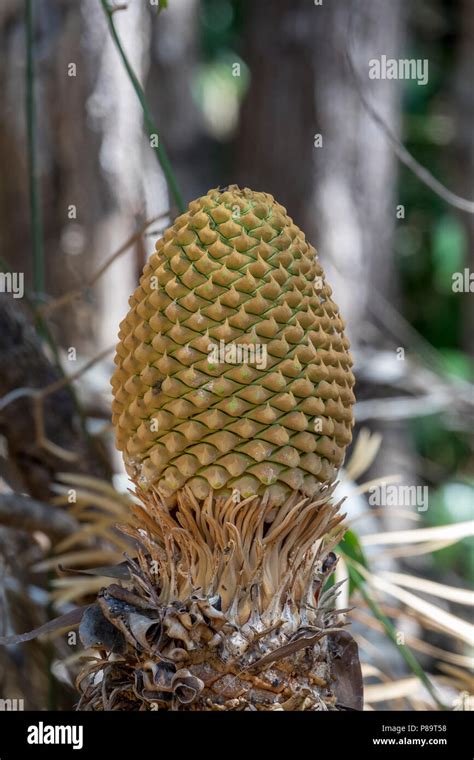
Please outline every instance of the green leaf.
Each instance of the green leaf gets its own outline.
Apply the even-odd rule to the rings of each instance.
[[[167,9],[168,5],[168,0],[159,0],[158,7],[158,12],[159,14],[162,10]]]
[[[460,350],[445,348],[441,348],[438,350],[446,372],[452,376],[457,377],[470,382],[474,376],[474,363],[469,355]]]
[[[368,563],[357,535],[354,531],[348,529],[338,547],[347,556],[358,562],[368,569]]]
[[[358,537],[356,533],[349,529],[346,532],[343,539],[336,547],[336,551],[343,555],[345,559],[351,559],[359,563],[364,567],[368,569],[368,563]],[[356,586],[349,573],[349,593],[352,594]]]
[[[438,292],[452,294],[452,276],[454,272],[462,271],[466,247],[465,233],[460,221],[454,214],[446,214],[441,217],[436,224],[433,231],[433,238],[432,253],[434,269],[434,283]]]

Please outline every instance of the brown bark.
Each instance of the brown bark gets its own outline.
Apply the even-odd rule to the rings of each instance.
[[[313,151],[314,134],[317,130],[315,104],[313,95],[315,46],[313,41],[318,10],[312,3],[303,0],[260,0],[256,3],[246,2],[243,58],[251,71],[251,84],[243,105],[236,147],[235,173],[238,184],[271,193],[284,205],[296,223],[304,229],[304,217],[307,199],[311,192],[313,180],[311,166]]]
[[[56,474],[65,470],[110,478],[109,466],[97,448],[84,432],[70,388],[64,387],[44,398],[44,434],[47,439],[76,457],[73,462],[54,455],[38,442],[31,397],[18,398],[7,405],[0,413],[0,429],[7,441],[9,457],[16,467],[22,482],[22,490],[27,489],[33,497],[46,500],[51,494],[50,485]],[[0,366],[0,398],[19,388],[42,389],[58,380],[60,374],[44,353],[41,343],[23,308],[10,296],[0,295],[0,354],[2,358]]]

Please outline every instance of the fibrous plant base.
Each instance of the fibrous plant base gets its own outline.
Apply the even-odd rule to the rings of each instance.
[[[312,500],[296,492],[276,510],[267,499],[256,496],[242,500],[217,498],[212,494],[200,502],[187,487],[178,493],[176,507],[165,507],[156,491],[138,492],[141,502],[134,507],[136,526],[122,528],[138,542],[138,558],[128,560],[129,579],[124,586],[113,584],[102,590],[96,603],[86,611],[79,630],[84,647],[97,649],[96,656],[89,659],[77,681],[82,695],[78,709],[109,710],[325,710],[353,706],[338,703],[337,663],[344,610],[333,611],[339,583],[324,591],[324,583],[334,569],[336,558],[332,550],[343,534],[338,507],[330,502],[332,487],[323,486]]]

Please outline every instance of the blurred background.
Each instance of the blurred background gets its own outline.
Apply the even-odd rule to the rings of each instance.
[[[235,183],[274,194],[316,248],[348,327],[355,361],[357,405],[354,441],[340,485],[351,527],[338,572],[346,575],[355,560],[366,569],[363,585],[351,576],[354,631],[361,647],[368,709],[472,709],[472,583],[474,483],[473,451],[474,244],[474,4],[469,0],[172,0],[131,0],[107,4],[98,0],[3,0],[0,6],[0,262],[3,273],[0,316],[0,636],[28,630],[86,600],[102,581],[56,570],[61,557],[69,569],[104,564],[124,551],[113,527],[128,484],[110,430],[110,379],[117,328],[153,243],[185,203],[215,187]],[[0,649],[0,699],[24,699],[26,709],[64,709],[75,703],[73,681],[80,645],[64,634]],[[428,79],[370,79],[370,60],[382,58],[428,61]],[[370,490],[381,484],[426,488],[427,500],[388,504]],[[7,274],[24,273],[24,298],[15,298]],[[138,81],[134,85],[117,45],[117,40]]]

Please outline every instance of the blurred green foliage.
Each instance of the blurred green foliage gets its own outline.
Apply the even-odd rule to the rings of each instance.
[[[399,203],[405,207],[405,219],[399,221],[396,237],[396,252],[404,314],[421,335],[437,349],[440,361],[440,369],[446,373],[471,382],[474,376],[473,360],[463,345],[468,293],[454,293],[452,287],[453,275],[468,266],[466,215],[450,207],[421,183],[404,167],[399,168]],[[403,140],[410,152],[446,186],[455,188],[460,175],[460,168],[454,159],[456,132],[451,95],[452,83],[455,77],[456,49],[454,33],[459,23],[454,4],[441,0],[437,3],[421,3],[414,11],[417,48],[407,51],[407,57],[429,58],[429,83],[421,88],[414,81],[407,83],[403,101]],[[428,525],[437,525],[472,519],[474,511],[474,490],[472,450],[468,434],[450,428],[449,415],[435,415],[414,420],[410,427],[418,454],[427,462],[431,488],[430,507],[424,517]],[[474,542],[467,540],[433,554],[440,573],[450,568],[466,579],[471,569]],[[433,12],[433,24],[426,24],[426,16],[416,26],[416,13]]]
[[[472,519],[474,499],[474,480],[467,481],[452,481],[442,485],[434,494],[430,501],[430,508],[427,512],[427,522],[432,526],[468,521]],[[440,550],[435,555],[440,568],[451,573],[455,572],[466,580],[472,588],[474,581],[474,536],[462,540],[453,545]]]

